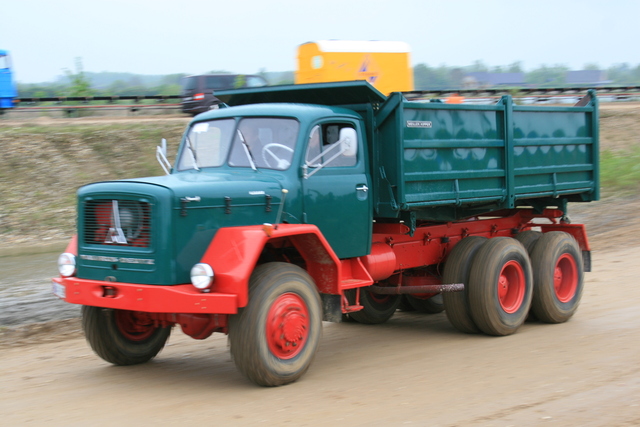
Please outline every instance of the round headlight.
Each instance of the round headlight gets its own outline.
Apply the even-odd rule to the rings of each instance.
[[[75,256],[70,253],[62,253],[58,259],[58,269],[60,274],[65,277],[69,277],[74,275],[76,271],[76,263]]]
[[[208,264],[204,263],[198,263],[192,267],[190,274],[193,286],[200,290],[203,290],[209,288],[213,282],[214,277],[214,273],[212,269]]]

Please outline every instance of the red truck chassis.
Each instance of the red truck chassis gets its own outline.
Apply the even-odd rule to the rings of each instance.
[[[88,306],[117,309],[116,321],[121,331],[130,338],[144,336],[145,331],[178,324],[186,334],[196,339],[205,339],[214,332],[228,332],[228,315],[234,314],[248,303],[248,282],[262,252],[267,248],[275,250],[294,246],[304,261],[303,267],[314,280],[320,293],[340,296],[342,313],[360,311],[360,290],[365,287],[374,294],[398,294],[431,295],[441,292],[462,290],[462,284],[442,284],[439,274],[417,274],[415,269],[431,266],[438,268],[455,245],[467,236],[498,237],[513,237],[522,232],[538,226],[542,232],[563,231],[573,236],[582,251],[586,270],[589,271],[588,255],[590,250],[584,225],[566,223],[560,210],[548,209],[538,214],[528,208],[495,213],[490,218],[474,218],[466,221],[442,223],[418,223],[413,234],[404,223],[374,223],[371,254],[363,257],[339,260],[315,225],[288,224],[224,228],[219,230],[202,259],[213,267],[216,274],[214,285],[208,292],[203,292],[188,284],[169,286],[158,286],[79,279],[74,277],[62,277],[53,279],[54,292],[66,302]],[[349,302],[344,293],[351,289],[356,289],[355,301]],[[74,238],[66,251],[77,255],[77,242]]]

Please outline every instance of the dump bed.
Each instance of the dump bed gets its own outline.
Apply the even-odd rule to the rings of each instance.
[[[564,207],[567,201],[596,201],[599,196],[598,167],[598,105],[594,94],[590,93],[580,103],[584,106],[564,107],[515,106],[510,96],[505,96],[495,105],[467,105],[409,101],[396,92],[383,104],[376,116],[376,132],[373,148],[374,195],[378,217],[403,217],[408,212],[416,219],[448,221],[503,209],[526,205],[541,208],[552,206]]]
[[[280,86],[220,92],[215,95],[229,105],[281,102],[290,102],[341,106],[353,109],[364,118],[369,149],[375,217],[449,221],[521,206],[566,208],[566,202],[598,200],[599,196],[598,151],[598,104],[594,92],[590,92],[576,107],[514,106],[511,96],[505,96],[492,105],[445,104],[438,102],[407,101],[401,93],[393,93],[388,98],[364,81],[304,85]]]

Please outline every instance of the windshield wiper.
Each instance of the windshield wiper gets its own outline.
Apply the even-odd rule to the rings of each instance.
[[[240,139],[243,145],[244,149],[244,151],[249,161],[251,168],[255,171],[257,170],[252,153],[251,152],[249,146],[245,140],[245,139],[242,133],[238,128],[237,132]]]
[[[196,152],[192,145],[191,141],[188,135],[186,136],[187,148],[189,149],[192,160],[193,166],[195,170],[199,171],[200,169],[197,165],[197,157]]]

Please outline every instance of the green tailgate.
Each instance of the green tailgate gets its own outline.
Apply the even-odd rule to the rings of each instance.
[[[548,107],[514,106],[510,97],[505,96],[495,105],[451,105],[439,103],[407,101],[399,94],[393,94],[377,113],[377,129],[373,153],[376,211],[377,217],[402,217],[410,213],[411,218],[431,220],[453,220],[506,208],[528,205],[537,207],[562,206],[569,201],[589,201],[598,199],[598,105],[593,94],[585,107]]]

